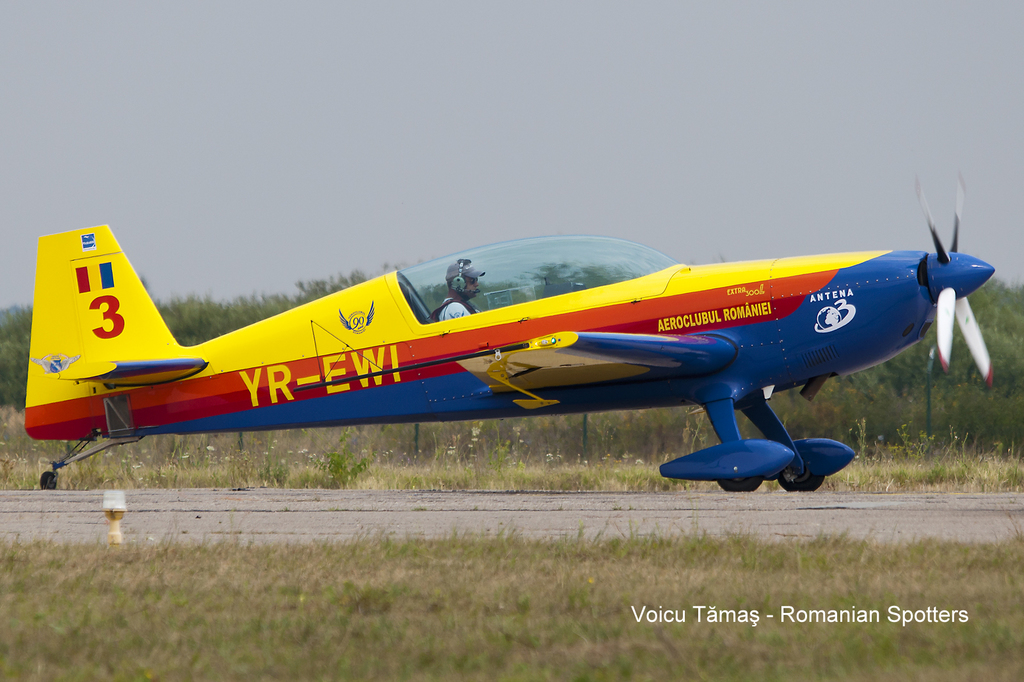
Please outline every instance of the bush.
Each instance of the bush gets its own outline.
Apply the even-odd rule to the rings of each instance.
[[[314,460],[318,469],[325,473],[340,487],[344,488],[366,470],[372,462],[372,457],[368,456],[358,457],[353,453],[348,442],[352,432],[346,429],[339,438],[339,450],[325,453]]]

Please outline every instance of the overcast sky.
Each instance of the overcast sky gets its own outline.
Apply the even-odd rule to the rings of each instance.
[[[81,3],[0,3],[0,228],[6,253],[0,273],[0,307],[31,303],[37,236],[107,223],[157,299],[195,293],[223,300],[250,293],[294,293],[294,282],[362,269],[377,274],[385,263],[410,264],[490,242],[547,234],[596,234],[630,238],[689,264],[866,249],[933,249],[913,187],[919,174],[944,239],[949,246],[958,170],[968,183],[960,248],[995,265],[997,277],[1016,283],[1024,277],[1024,6],[1020,3],[641,3],[259,3],[255,2]]]

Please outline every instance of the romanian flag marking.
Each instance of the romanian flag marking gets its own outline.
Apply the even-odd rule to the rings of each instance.
[[[114,287],[114,281],[111,262],[107,262],[99,264],[100,283],[102,289],[109,289]],[[87,266],[76,268],[76,274],[79,293],[89,293],[91,290],[91,285],[89,271]]]

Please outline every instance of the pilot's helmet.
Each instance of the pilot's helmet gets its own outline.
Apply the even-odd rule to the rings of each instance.
[[[460,259],[448,266],[445,278],[449,288],[457,292],[462,293],[466,290],[467,281],[477,279],[486,273],[479,270],[471,265],[471,260],[467,259]]]

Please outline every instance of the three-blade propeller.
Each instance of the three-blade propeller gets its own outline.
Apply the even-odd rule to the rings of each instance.
[[[936,301],[937,310],[935,319],[939,357],[944,371],[948,372],[953,338],[953,320],[955,316],[977,366],[988,386],[992,387],[993,375],[990,358],[981,332],[966,297],[957,299],[956,292],[953,288],[947,286],[940,291]],[[965,190],[963,176],[959,174],[952,246],[948,254],[944,248],[939,237],[919,180],[916,180],[916,191],[927,220],[936,251],[936,256],[939,268],[947,267],[952,261],[950,254],[958,252],[958,240]]]

